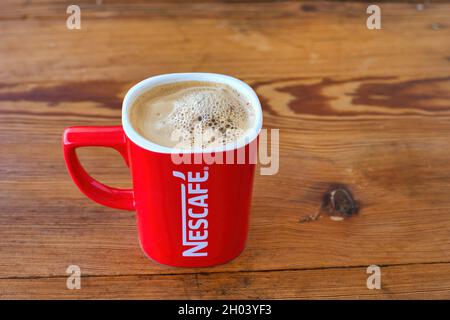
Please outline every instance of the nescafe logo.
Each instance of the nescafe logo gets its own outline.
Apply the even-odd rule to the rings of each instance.
[[[182,246],[186,248],[181,255],[188,257],[194,257],[207,256],[208,238],[208,190],[205,186],[205,182],[207,181],[209,176],[208,167],[204,167],[204,171],[196,172],[188,171],[187,175],[179,171],[173,171],[173,176],[181,179],[181,207],[182,229]]]

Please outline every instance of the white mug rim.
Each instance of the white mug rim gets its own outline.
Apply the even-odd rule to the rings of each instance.
[[[246,83],[236,78],[227,75],[212,73],[195,73],[176,73],[164,74],[150,77],[141,81],[128,90],[124,98],[122,106],[122,125],[126,135],[131,141],[140,147],[153,152],[171,154],[185,154],[200,153],[225,152],[241,148],[253,141],[259,134],[262,127],[262,111],[260,102],[254,90]],[[203,81],[221,83],[228,85],[236,90],[247,98],[251,106],[254,110],[255,120],[253,124],[246,135],[234,142],[229,143],[223,146],[203,149],[182,149],[163,146],[148,140],[138,133],[132,126],[130,120],[130,112],[133,102],[144,92],[156,86],[171,83],[184,82],[187,81]]]

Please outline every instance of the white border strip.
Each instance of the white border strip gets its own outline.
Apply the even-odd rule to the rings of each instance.
[[[174,73],[150,77],[138,83],[129,90],[125,96],[122,107],[122,123],[125,133],[134,143],[143,148],[153,152],[173,154],[174,153],[180,154],[191,153],[204,153],[228,151],[241,148],[255,139],[258,135],[262,127],[262,111],[260,102],[256,94],[252,88],[241,80],[226,75],[210,73]],[[148,140],[141,136],[131,125],[129,118],[130,110],[133,103],[141,94],[155,86],[171,83],[186,81],[206,81],[226,84],[243,94],[249,101],[254,110],[255,117],[255,121],[253,125],[249,130],[249,134],[240,138],[237,142],[232,142],[224,146],[204,149],[195,149],[191,150],[171,148],[159,145]]]

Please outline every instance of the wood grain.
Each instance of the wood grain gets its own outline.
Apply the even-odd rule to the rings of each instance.
[[[157,299],[163,297],[171,299],[331,299],[450,299],[450,268],[448,263],[442,264],[383,267],[381,277],[383,284],[381,290],[368,290],[366,284],[366,268],[357,267],[320,270],[294,270],[254,272],[203,273],[168,275],[132,275],[89,277],[82,277],[81,290],[67,290],[65,277],[0,280],[0,294],[11,299],[28,299],[34,296],[42,298],[89,299],[103,298],[108,299]]]
[[[21,2],[5,1],[0,6],[0,298],[333,298],[449,298],[450,232],[450,166],[448,149],[450,145],[450,4],[426,4],[423,11],[408,3],[382,3],[382,31],[368,31],[364,3],[302,2],[227,3],[212,1],[201,3],[147,3],[139,1],[132,5],[113,0],[99,7],[92,1],[82,3],[82,31],[68,31],[65,27],[65,2],[36,1],[26,5]],[[213,268],[181,269],[162,266],[145,259],[139,248],[133,214],[102,207],[85,198],[72,183],[65,169],[60,148],[61,131],[68,125],[119,125],[121,100],[130,86],[149,75],[183,71],[202,71],[226,73],[243,79],[255,88],[263,103],[265,128],[280,128],[280,171],[276,176],[256,176],[249,241],[245,252],[231,263]],[[130,186],[130,176],[120,157],[111,150],[85,149],[80,155],[88,170],[100,180],[115,186]],[[325,212],[312,222],[305,218],[319,213],[324,195],[332,184],[346,185],[360,204],[360,213],[342,221],[333,221]],[[65,270],[72,263],[82,267],[83,289],[75,292],[65,289]],[[384,290],[367,290],[365,268],[372,263],[382,266]]]

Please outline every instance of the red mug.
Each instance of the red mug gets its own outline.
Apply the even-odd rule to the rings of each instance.
[[[247,84],[230,76],[206,73],[179,73],[155,76],[142,81],[131,88],[125,96],[122,107],[122,126],[90,127],[82,126],[65,128],[63,139],[64,158],[69,173],[75,183],[83,193],[96,202],[109,207],[127,210],[135,210],[140,243],[143,251],[149,258],[162,264],[181,267],[205,267],[224,263],[237,257],[243,250],[247,239],[254,173],[255,169],[256,145],[262,125],[262,114],[260,102],[256,94]],[[138,96],[155,86],[181,81],[207,81],[227,84],[246,97],[255,113],[255,120],[245,138],[212,150],[187,150],[164,147],[145,139],[132,127],[129,117],[130,108]],[[121,155],[132,172],[133,189],[121,189],[109,187],[92,178],[82,167],[75,152],[78,147],[98,146],[115,148]],[[228,159],[212,163],[207,154],[214,155],[216,159]],[[181,163],[173,158],[189,160]]]

